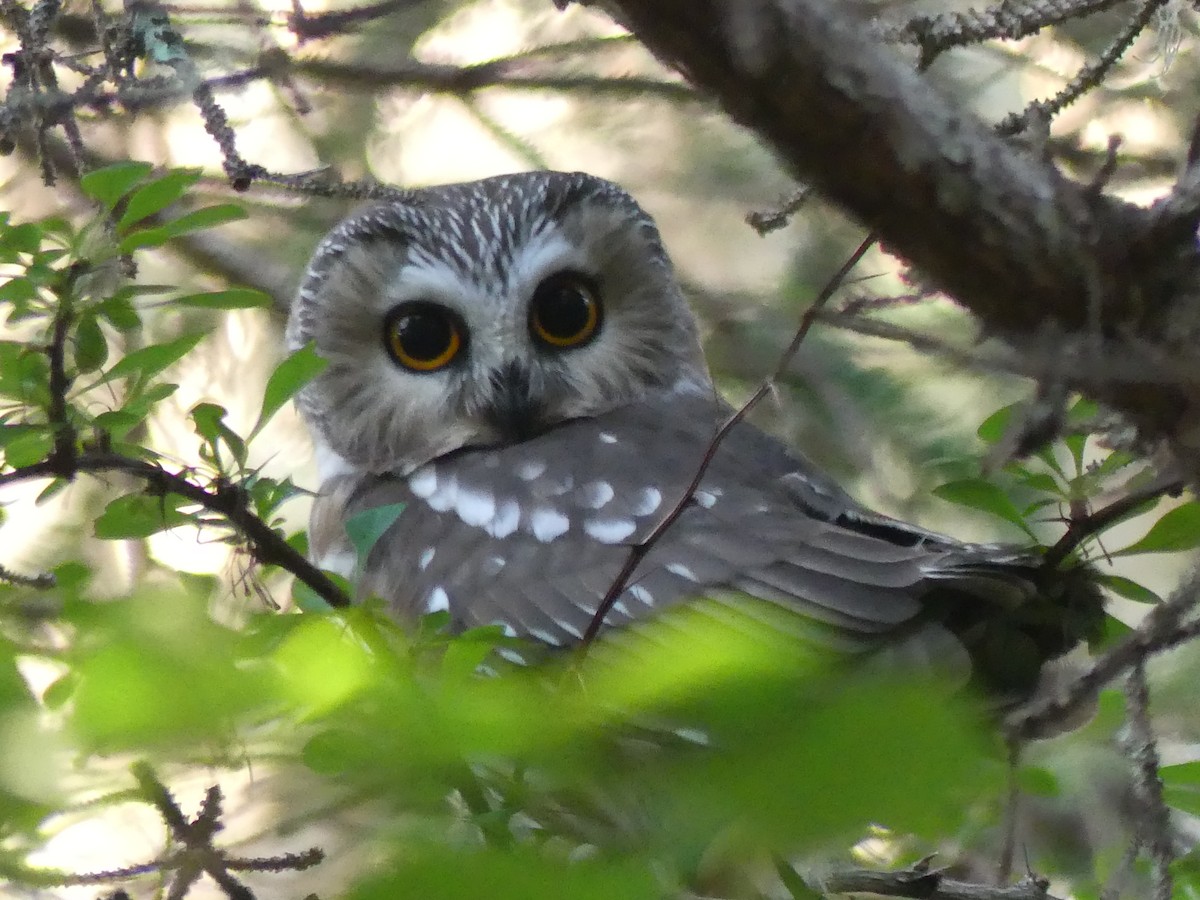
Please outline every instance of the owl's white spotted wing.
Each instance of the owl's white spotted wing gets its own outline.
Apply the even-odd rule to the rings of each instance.
[[[684,493],[726,410],[703,396],[676,396],[656,402],[630,405],[603,416],[568,423],[526,442],[493,449],[468,449],[434,461],[405,477],[356,476],[334,492],[346,499],[345,514],[401,501],[407,508],[371,553],[360,589],[386,598],[405,616],[446,608],[460,627],[496,623],[555,646],[578,642],[628,556],[630,546],[648,533]],[[870,513],[751,425],[741,425],[727,436],[688,508],[642,562],[605,621],[610,626],[626,625],[700,596],[734,604],[745,594],[790,613],[773,619],[806,638],[843,651],[865,650],[920,626],[937,606],[937,618],[961,619],[964,631],[982,606],[1019,608],[1034,591],[1031,561],[1007,549],[962,544]]]

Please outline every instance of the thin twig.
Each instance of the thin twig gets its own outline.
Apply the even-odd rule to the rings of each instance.
[[[865,894],[926,900],[1056,900],[1048,893],[1049,883],[1047,879],[1030,875],[1013,885],[997,886],[961,881],[945,877],[940,870],[927,870],[917,867],[896,872],[880,872],[867,869],[836,871],[808,879],[823,894]]]
[[[1054,568],[1088,538],[1099,533],[1122,519],[1137,512],[1141,507],[1167,495],[1177,494],[1185,486],[1177,476],[1159,478],[1143,488],[1136,490],[1093,513],[1071,519],[1066,531],[1043,557],[1046,568]]]
[[[673,507],[645,538],[632,546],[625,564],[610,586],[594,615],[584,635],[578,651],[581,657],[587,653],[588,648],[599,632],[609,611],[624,591],[634,572],[653,547],[673,525],[689,505],[725,437],[774,387],[778,379],[782,377],[815,321],[818,312],[842,284],[848,274],[874,244],[877,238],[871,233],[837,270],[805,313],[790,343],[781,356],[776,368],[759,386],[755,393],[718,428],[688,486]]]
[[[1011,115],[995,126],[997,133],[1006,136],[1016,134],[1027,128],[1035,117],[1048,121],[1087,92],[1098,86],[1122,57],[1136,39],[1146,28],[1157,11],[1166,4],[1169,0],[1148,0],[1097,59],[1083,66],[1069,82],[1052,99],[1030,103],[1021,113]]]
[[[1194,636],[1199,623],[1184,621],[1200,601],[1200,567],[1196,567],[1175,590],[1167,601],[1152,608],[1139,626],[1103,655],[1058,694],[1037,700],[1010,715],[1004,725],[1006,739],[1020,741],[1038,738],[1085,705],[1093,701],[1104,686],[1152,654],[1168,649]]]
[[[1169,813],[1163,795],[1163,786],[1159,771],[1159,756],[1149,717],[1149,692],[1144,658],[1138,660],[1130,670],[1126,687],[1126,732],[1122,743],[1133,769],[1133,788],[1137,803],[1137,833],[1150,858],[1153,900],[1171,900],[1173,889],[1173,877],[1170,869],[1174,856],[1170,835]]]

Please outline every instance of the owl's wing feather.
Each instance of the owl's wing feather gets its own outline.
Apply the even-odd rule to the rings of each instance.
[[[597,418],[570,422],[522,444],[457,452],[404,477],[366,476],[352,493],[343,514],[401,501],[407,508],[370,554],[361,589],[388,598],[402,615],[447,608],[461,627],[493,623],[555,645],[570,645],[582,636],[636,541],[644,538],[683,495],[726,410],[707,397],[675,397],[656,403],[634,404]],[[638,567],[605,622],[612,627],[642,621],[691,599],[735,605],[746,598],[786,612],[790,618],[767,617],[839,652],[868,650],[923,633],[935,619],[974,642],[980,624],[997,610],[1021,611],[1041,589],[1036,560],[1010,547],[965,544],[871,513],[752,425],[735,427],[715,456],[693,500]],[[1044,657],[1063,651],[1079,638],[1050,621],[1051,638],[1040,637]]]

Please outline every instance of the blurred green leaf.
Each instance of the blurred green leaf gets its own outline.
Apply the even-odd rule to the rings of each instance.
[[[37,287],[28,277],[12,277],[0,286],[0,302],[22,302],[34,299],[38,294]]]
[[[159,212],[179,200],[200,178],[202,173],[197,169],[174,169],[136,189],[130,196],[127,204],[117,223],[118,233],[125,234],[131,226]]]
[[[119,292],[96,305],[95,311],[117,329],[128,332],[141,327],[141,318],[133,306],[130,297]]]
[[[944,500],[988,513],[1014,525],[1030,537],[1036,540],[1036,536],[1030,529],[1020,511],[1003,490],[991,482],[976,478],[970,478],[946,483],[934,489],[933,494]]]
[[[977,436],[988,444],[996,444],[1002,439],[1008,428],[1010,422],[1018,404],[1011,404],[997,410],[986,418],[977,429]]]
[[[327,615],[310,614],[288,636],[274,653],[274,660],[282,676],[280,692],[302,710],[309,710],[318,715],[340,705],[363,689],[371,679],[374,666],[369,650],[356,636],[352,621],[334,612]]]
[[[1194,815],[1200,815],[1200,760],[1160,767],[1159,773],[1164,785],[1164,797],[1168,805]]]
[[[0,261],[15,262],[21,253],[30,254],[36,253],[40,248],[43,235],[42,229],[34,223],[25,223],[20,225],[0,229]]]
[[[5,464],[15,468],[31,465],[45,459],[52,447],[53,441],[47,428],[38,428],[24,432],[9,441],[3,446]]]
[[[484,895],[491,900],[636,900],[660,900],[665,894],[648,863],[637,860],[557,860],[531,849],[501,850],[466,848],[456,852],[443,847],[414,848],[385,872],[368,876],[346,896],[351,900],[476,900]]]
[[[1121,596],[1136,602],[1154,604],[1161,603],[1161,596],[1137,582],[1125,577],[1112,574],[1097,575],[1098,582]]]
[[[189,414],[197,434],[212,446],[215,454],[219,443],[223,442],[230,450],[240,466],[244,466],[246,460],[247,450],[245,441],[224,422],[226,411],[224,407],[217,404],[204,402],[193,407]]]
[[[86,313],[81,315],[76,323],[74,353],[76,365],[80,373],[89,373],[101,368],[108,358],[108,345],[94,313]]]
[[[79,185],[84,193],[100,202],[108,209],[112,209],[120,199],[153,170],[151,163],[129,161],[115,164],[86,173],[79,180]]]
[[[195,210],[163,224],[129,233],[120,241],[118,248],[120,252],[128,253],[140,248],[161,246],[172,239],[190,232],[246,218],[245,210],[235,204],[224,204]]]
[[[193,231],[214,227],[234,221],[246,219],[248,214],[240,205],[229,203],[209,206],[196,209],[163,224],[162,228],[171,239]]]
[[[327,361],[316,354],[315,348],[310,344],[297,350],[280,362],[270,377],[265,388],[262,406],[258,419],[250,434],[250,441],[255,437],[282,406],[289,400],[306,384],[326,367]]]
[[[1190,501],[1174,508],[1164,514],[1139,541],[1110,555],[1115,556],[1123,556],[1141,553],[1166,552],[1176,552],[1193,549],[1200,546],[1200,501]]]
[[[367,509],[353,515],[345,522],[345,530],[356,552],[360,565],[364,564],[371,550],[382,536],[397,520],[405,508],[406,504],[398,503]]]
[[[272,298],[264,292],[248,288],[237,288],[221,291],[217,291],[187,295],[175,298],[169,301],[173,304],[196,308],[225,310],[257,308],[270,309],[273,304]]]
[[[166,596],[148,595],[106,605],[91,612],[90,639],[75,659],[80,680],[73,699],[72,727],[85,746],[107,750],[152,748],[173,744],[193,753],[199,744],[215,745],[225,739],[236,720],[254,710],[279,709],[265,668],[241,657],[238,633],[215,626],[208,618],[205,600],[178,593]]]
[[[148,379],[158,374],[187,354],[207,335],[204,331],[185,335],[170,341],[147,346],[131,352],[116,362],[102,377],[100,384],[118,378],[135,376],[141,379]]]
[[[1023,792],[1030,795],[1044,797],[1054,797],[1059,796],[1061,790],[1057,777],[1047,769],[1035,766],[1022,766],[1017,773],[1018,784]]]
[[[161,531],[188,523],[192,518],[178,509],[178,505],[185,505],[191,502],[175,495],[159,497],[142,494],[132,494],[116,498],[108,504],[101,516],[94,521],[94,532],[96,537],[104,539],[131,539],[144,538]]]

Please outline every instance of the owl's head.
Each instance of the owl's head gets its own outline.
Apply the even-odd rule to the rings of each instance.
[[[405,473],[437,457],[464,448],[502,445],[523,441],[570,419],[595,416],[658,392],[711,390],[695,325],[653,221],[624,191],[609,182],[581,173],[532,172],[413,191],[404,200],[364,210],[341,223],[319,245],[301,283],[288,326],[288,345],[294,349],[312,341],[329,366],[303,390],[298,403],[320,443],[358,470]]]

